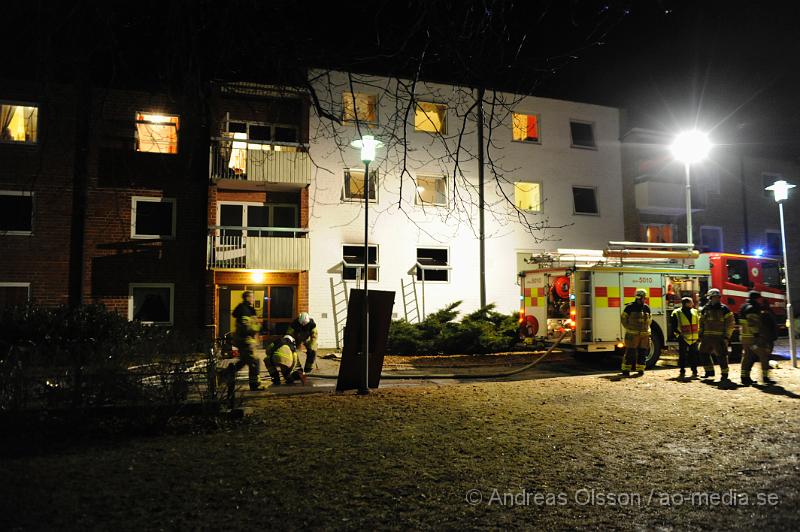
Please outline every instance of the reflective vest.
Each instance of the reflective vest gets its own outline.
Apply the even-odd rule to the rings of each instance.
[[[700,336],[719,336],[729,340],[735,327],[735,320],[732,312],[724,304],[713,305],[709,304],[704,307],[700,314]]]
[[[691,320],[687,317],[682,308],[678,308],[673,311],[672,315],[676,318],[678,325],[678,331],[683,339],[690,344],[695,343],[699,337],[699,315],[696,309],[690,308]]]
[[[274,365],[282,365],[293,369],[299,365],[299,360],[295,351],[287,344],[281,344],[271,355],[271,359]]]
[[[621,322],[625,330],[626,335],[650,335],[651,313],[649,306],[644,304],[640,305],[634,302],[626,306],[621,316]]]

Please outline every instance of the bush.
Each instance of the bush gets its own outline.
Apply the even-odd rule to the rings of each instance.
[[[401,355],[416,354],[470,354],[506,351],[512,348],[517,340],[518,313],[507,315],[494,311],[495,306],[490,304],[464,316],[460,322],[455,321],[459,313],[457,309],[462,301],[457,301],[430,315],[420,324],[412,324],[404,320],[396,320],[392,322],[389,333],[388,348],[389,353]]]

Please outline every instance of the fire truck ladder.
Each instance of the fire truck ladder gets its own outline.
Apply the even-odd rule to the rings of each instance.
[[[580,306],[580,322],[578,325],[580,332],[582,342],[592,342],[592,313],[591,272],[587,271],[578,271],[576,274],[576,291],[578,295],[578,303]]]
[[[345,281],[342,279],[337,282],[331,276],[330,281],[331,294],[333,307],[333,316],[335,332],[336,345],[337,349],[341,349],[343,344],[343,336],[347,318],[348,300],[348,289]]]
[[[403,299],[404,312],[406,321],[410,323],[420,323],[420,318],[419,307],[418,303],[416,285],[416,274],[410,276],[411,280],[406,284],[401,277],[401,291]]]

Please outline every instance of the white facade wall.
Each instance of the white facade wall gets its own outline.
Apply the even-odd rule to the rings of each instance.
[[[497,94],[506,105],[495,107],[493,126],[484,130],[487,140],[491,133],[491,146],[487,154],[494,161],[497,171],[486,170],[486,298],[502,312],[519,310],[518,253],[559,248],[601,248],[610,240],[623,239],[619,111],[613,108],[541,98]],[[416,247],[447,247],[452,268],[449,282],[426,282],[426,309],[429,313],[460,299],[462,314],[478,309],[480,297],[477,195],[476,130],[473,115],[463,118],[474,101],[467,90],[443,85],[417,84],[414,91],[418,100],[448,104],[448,132],[444,137],[415,131],[413,110],[405,115],[410,87],[380,77],[354,76],[351,83],[346,74],[324,73],[314,85],[322,108],[340,116],[344,91],[378,94],[379,100],[378,127],[362,129],[387,143],[371,167],[379,170],[378,200],[369,206],[369,243],[378,245],[379,281],[370,283],[370,288],[396,291],[394,317],[404,317],[400,282],[416,261]],[[321,347],[335,346],[333,311],[329,278],[338,279],[343,244],[363,245],[364,229],[363,202],[342,202],[344,168],[364,169],[358,150],[348,144],[360,137],[355,124],[336,125],[321,117],[312,106],[310,121],[310,154],[315,168],[309,195],[311,254],[311,269],[309,273],[309,308],[319,327]],[[518,220],[519,213],[503,198],[502,190],[513,202],[515,181],[541,182],[544,201],[542,213],[526,215],[528,223],[547,225],[549,229],[530,232]],[[415,205],[415,178],[417,174],[448,175],[448,207],[436,207]],[[511,116],[506,109],[539,116],[541,144],[511,142]],[[573,215],[572,185],[596,186],[599,215]],[[594,123],[595,149],[571,148],[570,119]],[[492,114],[492,105],[483,105],[487,122]],[[460,164],[456,172],[453,156],[458,150]],[[461,150],[456,149],[464,122]]]

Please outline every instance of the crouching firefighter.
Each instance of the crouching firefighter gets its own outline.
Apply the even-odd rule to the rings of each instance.
[[[274,385],[280,384],[280,376],[282,375],[286,384],[292,384],[299,379],[305,386],[306,382],[306,377],[299,362],[299,358],[296,352],[295,340],[291,335],[287,335],[267,348],[268,355],[265,360],[268,372]]]
[[[775,383],[769,377],[769,359],[776,336],[776,327],[775,320],[768,307],[764,302],[760,293],[756,291],[750,291],[748,301],[740,310],[741,338],[744,354],[741,366],[741,384],[748,387],[754,383],[750,375],[754,362],[759,361],[761,365],[762,379],[763,384],[770,385]]]
[[[303,345],[306,353],[306,357],[304,367],[304,373],[308,374],[312,372],[316,356],[318,333],[315,322],[307,312],[302,312],[297,319],[292,322],[287,333],[289,335],[293,336],[298,346]]]
[[[704,365],[705,371],[703,378],[713,378],[715,374],[712,353],[717,356],[721,374],[720,384],[726,385],[730,384],[728,361],[728,345],[735,326],[735,319],[733,314],[726,305],[721,303],[721,291],[715,288],[708,290],[707,295],[710,302],[700,311],[699,330],[700,342],[699,353]]]
[[[639,376],[644,375],[647,354],[650,346],[650,327],[652,319],[650,307],[645,304],[646,292],[642,289],[637,289],[635,293],[635,300],[627,305],[621,315],[621,322],[625,330],[624,345],[625,349],[621,369],[621,375],[625,377],[629,376],[631,370],[636,371]]]

